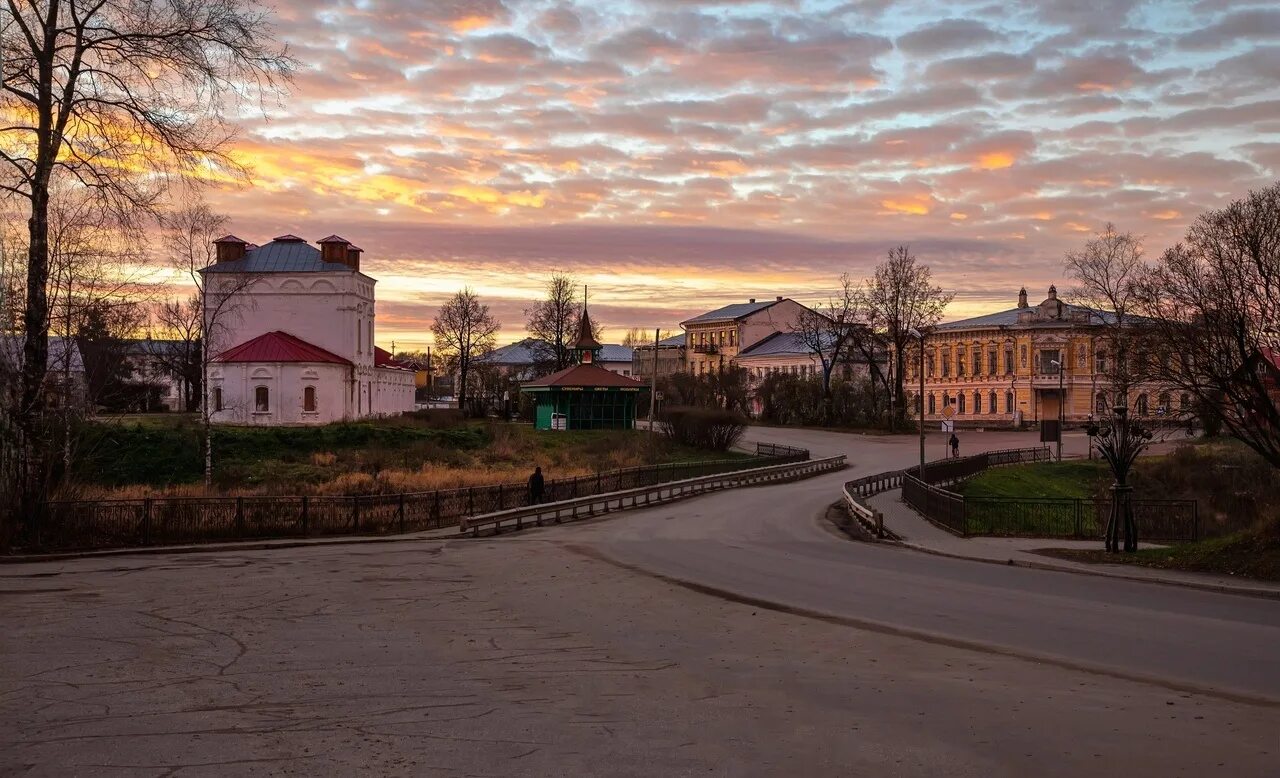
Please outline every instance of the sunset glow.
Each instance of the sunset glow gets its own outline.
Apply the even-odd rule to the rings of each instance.
[[[999,4],[762,0],[758,2],[679,3],[668,0],[509,0],[316,2],[282,0],[277,28],[302,66],[288,99],[242,118],[235,156],[254,170],[251,185],[218,178],[213,204],[231,216],[233,232],[260,241],[290,231],[312,240],[335,232],[363,246],[366,271],[379,280],[379,342],[421,346],[441,298],[467,283],[481,291],[503,321],[503,340],[521,337],[526,309],[549,271],[567,269],[586,281],[611,341],[633,326],[675,328],[680,320],[725,302],[781,294],[805,301],[822,300],[841,272],[866,275],[892,245],[907,243],[957,297],[949,317],[1006,307],[1024,283],[1031,291],[1062,280],[1061,256],[1107,222],[1146,236],[1149,253],[1175,242],[1196,214],[1280,178],[1279,11],[1271,3],[1108,0],[1099,8],[1064,0]]]

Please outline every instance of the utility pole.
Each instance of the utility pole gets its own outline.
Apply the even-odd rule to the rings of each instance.
[[[660,333],[660,328],[655,328],[653,368],[651,379],[651,400],[649,414],[649,422],[650,434],[652,435],[654,431],[657,392],[656,386],[658,367],[658,349]]]
[[[921,481],[925,481],[926,454],[925,445],[925,335],[914,327],[909,334],[917,338],[919,343],[919,375],[920,383],[918,419],[920,460],[919,471]]]

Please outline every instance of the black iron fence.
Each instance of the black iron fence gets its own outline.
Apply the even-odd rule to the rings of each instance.
[[[530,505],[530,494],[524,482],[412,493],[338,496],[264,496],[172,498],[49,502],[44,519],[25,528],[21,551],[77,550],[221,541],[354,534],[391,534],[432,529],[457,523],[463,517]],[[542,502],[552,502],[746,469],[809,460],[808,450],[758,443],[756,457],[635,467],[601,472],[591,475],[545,481]]]
[[[998,451],[961,458],[925,463],[924,480],[919,479],[919,465],[897,474],[887,472],[883,477],[900,475],[903,500],[928,519],[958,535],[1010,536],[1101,539],[1112,507],[1108,499],[1048,498],[974,498],[950,491],[940,486],[960,482],[981,472],[988,467],[1049,460],[1048,448],[1031,448]],[[1198,506],[1196,500],[1133,499],[1132,503],[1139,536],[1144,541],[1166,543],[1195,541],[1199,536]]]

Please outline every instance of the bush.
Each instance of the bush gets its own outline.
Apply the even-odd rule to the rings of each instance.
[[[664,408],[658,415],[658,421],[665,436],[674,443],[715,451],[726,451],[741,439],[746,430],[747,420],[742,414],[721,409],[679,406]]]

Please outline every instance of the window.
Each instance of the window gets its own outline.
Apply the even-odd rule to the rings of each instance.
[[[1098,416],[1105,416],[1109,410],[1108,400],[1106,394],[1101,392],[1097,394],[1095,401],[1095,411]]]
[[[1012,346],[1010,346],[1005,349],[1005,375],[1014,375],[1014,350]]]
[[[960,414],[964,414],[966,411],[966,398],[964,394],[960,393],[957,397],[957,401],[958,405],[957,412]]]
[[[213,411],[218,412],[223,410],[223,399],[221,387],[214,387],[212,394]]]
[[[304,388],[303,407],[304,412],[316,412],[316,390],[314,386],[308,386]]]
[[[362,353],[362,345],[364,340],[363,329],[363,321],[358,319],[357,324],[357,353]]]
[[[1042,350],[1040,353],[1040,367],[1039,372],[1044,375],[1057,375],[1061,366],[1052,364],[1061,360],[1061,352],[1057,350]]]
[[[1005,409],[1007,413],[1014,413],[1014,395],[1012,391],[1006,391],[1005,396]]]
[[[997,398],[997,393],[993,390],[988,393],[988,412],[993,414],[998,411]]]
[[[1149,411],[1147,395],[1145,393],[1139,395],[1136,402],[1136,413],[1140,416],[1147,416]]]
[[[966,372],[966,350],[963,346],[957,349],[956,356],[957,376],[964,376]]]
[[[982,352],[979,347],[975,347],[973,351],[973,374],[975,377],[982,375]]]
[[[988,374],[993,376],[998,373],[997,352],[996,347],[991,347],[988,351],[988,365],[987,363]]]
[[[263,413],[269,412],[269,389],[265,386],[259,386],[255,388],[255,408],[256,412]]]
[[[1107,355],[1105,351],[1101,350],[1097,350],[1095,353],[1095,372],[1100,374],[1107,372]]]
[[[926,355],[926,375],[931,378],[935,376],[935,360],[934,355],[931,353]]]
[[[726,345],[726,332],[722,329],[719,333],[719,345]]]
[[[950,355],[944,351],[941,355],[941,376],[945,378],[950,376]]]
[[[976,391],[973,394],[973,414],[982,414],[982,405],[981,394]]]
[[[1022,368],[1026,368],[1028,365],[1028,348],[1025,344],[1020,347],[1020,364]]]
[[[928,414],[936,414],[936,396],[931,393],[928,397]]]
[[[1171,405],[1171,398],[1169,393],[1166,391],[1159,394],[1158,399],[1158,404],[1157,413],[1162,415],[1167,414],[1172,410]]]
[[[944,392],[942,398],[942,404],[944,409],[951,405],[951,399],[949,393]]]
[[[1190,409],[1190,398],[1188,394],[1184,393],[1180,395],[1179,406],[1179,410],[1184,413],[1188,412]]]
[[[730,329],[728,335],[728,346],[735,346],[736,336],[736,330]]]

